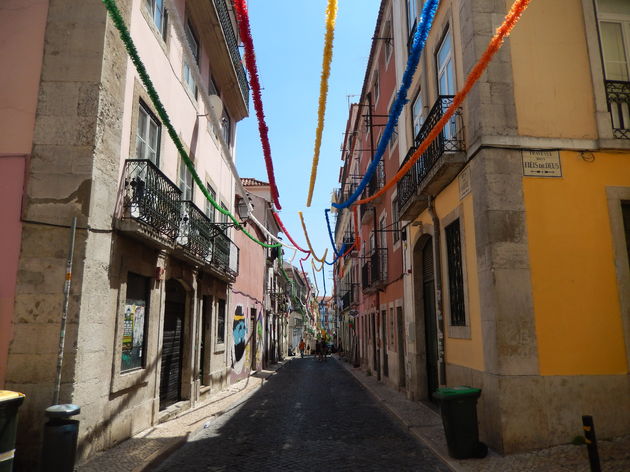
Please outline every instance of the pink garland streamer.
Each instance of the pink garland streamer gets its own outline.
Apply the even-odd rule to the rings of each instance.
[[[268,127],[266,123],[263,108],[260,83],[253,44],[246,0],[234,0],[233,2],[238,22],[240,35],[244,45],[245,53],[244,57],[246,66],[249,73],[254,105],[258,121],[258,126],[268,178],[271,189],[271,195],[277,209],[282,209],[279,200],[279,195],[275,179],[273,164],[268,136]]]

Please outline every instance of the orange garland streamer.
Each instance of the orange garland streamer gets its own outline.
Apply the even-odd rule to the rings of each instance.
[[[373,195],[367,198],[355,202],[354,206],[365,204],[381,196],[405,175],[422,155],[433,141],[437,138],[439,134],[455,112],[461,105],[465,98],[486,68],[494,55],[500,48],[504,40],[509,34],[518,21],[531,0],[516,0],[507,14],[503,23],[498,29],[496,33],[491,40],[486,50],[468,76],[464,86],[455,96],[451,105],[410,158],[408,162],[402,166],[392,179]]]

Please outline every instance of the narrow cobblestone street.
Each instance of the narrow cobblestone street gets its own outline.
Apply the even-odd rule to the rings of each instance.
[[[158,472],[179,471],[237,471],[290,470],[381,471],[385,470],[408,471],[446,471],[450,470],[443,462],[402,429],[333,358],[320,363],[311,357],[295,359],[282,369],[255,395],[240,408],[222,416],[189,440],[187,444],[169,458],[158,468]]]

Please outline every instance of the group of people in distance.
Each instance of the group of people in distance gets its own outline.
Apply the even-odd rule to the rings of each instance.
[[[315,347],[315,355],[318,361],[322,361],[327,359],[327,355],[329,351],[327,343],[323,340],[317,339]],[[299,351],[302,358],[304,357],[305,348],[308,356],[310,353],[310,344],[308,347],[303,339],[301,339],[298,346]]]

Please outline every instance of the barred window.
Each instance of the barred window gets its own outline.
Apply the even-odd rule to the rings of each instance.
[[[462,261],[460,231],[460,221],[457,219],[445,228],[446,240],[449,286],[450,316],[452,326],[466,326],[464,295]]]

